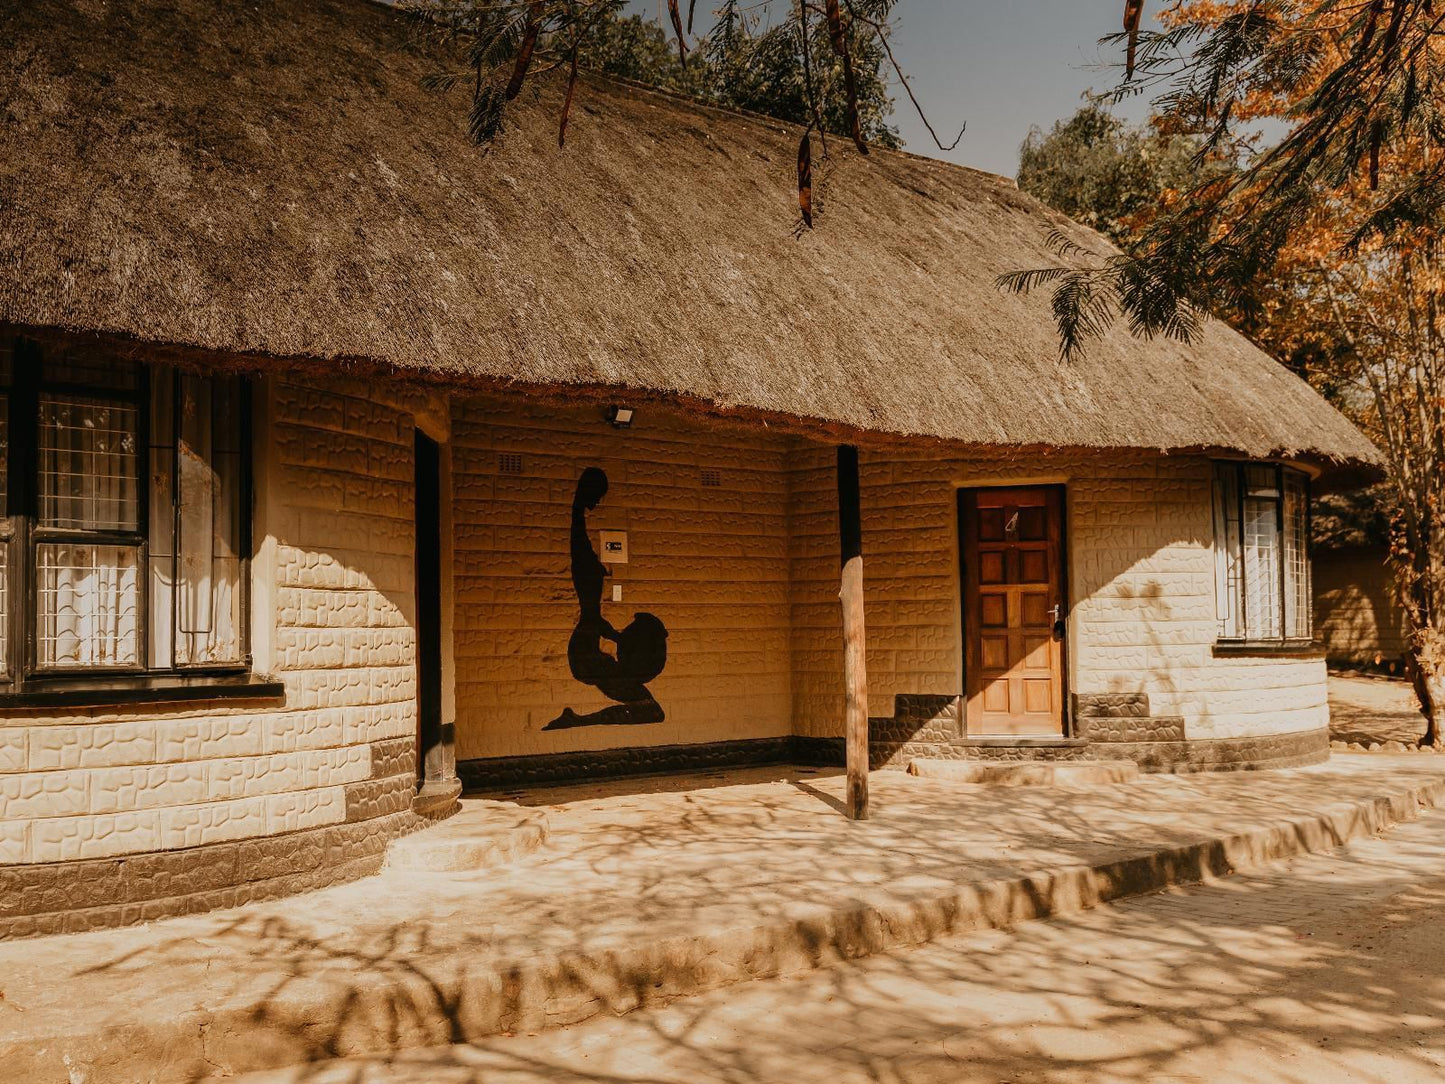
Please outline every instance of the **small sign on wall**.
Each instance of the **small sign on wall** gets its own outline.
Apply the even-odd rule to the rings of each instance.
[[[626,531],[602,530],[600,534],[600,559],[603,563],[614,564],[626,564],[628,560],[628,545]]]

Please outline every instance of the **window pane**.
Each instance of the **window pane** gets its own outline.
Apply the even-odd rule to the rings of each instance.
[[[0,395],[0,673],[9,674],[8,635],[8,621],[10,597],[8,587],[8,553],[12,527],[9,518],[8,497],[9,442],[8,437],[9,404],[7,396]],[[8,379],[9,374],[7,353],[4,377]]]
[[[1262,467],[1244,467],[1244,497],[1279,497],[1279,472],[1269,465]]]
[[[0,673],[9,673],[8,661],[8,622],[10,598],[8,588],[8,545],[0,544]]]
[[[1286,635],[1292,638],[1307,639],[1312,636],[1310,572],[1307,537],[1307,514],[1308,492],[1304,477],[1288,470],[1284,475],[1284,500],[1283,509],[1284,527],[1285,625]]]
[[[1245,467],[1246,496],[1253,497],[1278,498],[1279,494],[1277,469],[1272,465],[1250,465]]]
[[[1214,513],[1216,576],[1216,607],[1220,638],[1238,638],[1241,634],[1241,610],[1243,598],[1241,550],[1242,546],[1238,484],[1239,468],[1232,464],[1218,464],[1215,471]]]
[[[42,380],[48,383],[66,383],[121,390],[133,390],[139,387],[139,369],[138,364],[91,351],[69,351],[46,349],[41,368]]]
[[[1244,503],[1244,537],[1245,635],[1250,638],[1279,638],[1282,634],[1280,581],[1279,577],[1281,560],[1278,525],[1278,503],[1272,499],[1247,498]]]
[[[149,510],[149,554],[150,580],[148,633],[149,639],[149,663],[154,668],[170,668],[175,664],[173,643],[174,615],[175,554],[174,544],[176,511],[174,500],[175,443],[173,426],[175,372],[169,368],[156,367],[152,374]]]
[[[138,621],[139,593],[138,552],[136,547],[63,543],[37,545],[36,590],[37,613],[36,660],[41,668],[89,667],[138,665],[139,661]]]
[[[135,530],[138,524],[137,478],[138,410],[133,406],[67,396],[45,396],[40,399],[40,522],[43,526],[100,530]]]
[[[0,516],[8,516],[8,453],[9,449],[8,430],[8,397],[0,395]]]
[[[179,381],[178,438],[178,523],[176,587],[177,634],[174,653],[178,666],[238,662],[243,658],[242,628],[241,547],[242,506],[240,429],[242,384],[238,378],[203,378],[184,374]]]

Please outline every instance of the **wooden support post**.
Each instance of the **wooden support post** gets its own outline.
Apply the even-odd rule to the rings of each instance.
[[[840,445],[837,450],[838,503],[842,569],[840,591],[843,616],[847,793],[846,803],[849,819],[867,819],[869,759],[862,546],[858,451],[853,445]]]

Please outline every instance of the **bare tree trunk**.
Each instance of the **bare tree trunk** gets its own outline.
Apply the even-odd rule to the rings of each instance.
[[[1421,712],[1426,721],[1426,731],[1420,745],[1431,746],[1445,744],[1445,675],[1430,672],[1428,665],[1423,663],[1418,656],[1418,649],[1412,649],[1410,656],[1411,679]]]
[[[1407,532],[1404,546],[1397,544],[1394,568],[1400,601],[1405,610],[1410,631],[1407,655],[1408,673],[1418,705],[1426,723],[1425,733],[1420,742],[1422,746],[1445,745],[1445,631],[1439,627],[1439,586],[1445,579],[1445,573],[1434,559],[1429,546],[1438,539],[1421,541],[1418,534]]]

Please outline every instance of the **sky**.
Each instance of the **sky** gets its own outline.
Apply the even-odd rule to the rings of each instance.
[[[1019,147],[1034,124],[1046,130],[1054,121],[1071,115],[1080,105],[1084,90],[1109,88],[1121,77],[1117,70],[1101,70],[1100,65],[1121,61],[1119,53],[1099,46],[1097,39],[1121,29],[1123,0],[897,0],[894,52],[934,126],[946,143],[964,126],[964,136],[954,151],[945,153],[936,147],[901,88],[895,94],[894,119],[910,151],[1010,176],[1016,173]],[[656,18],[660,0],[631,0],[631,10]],[[1137,99],[1117,111],[1130,120],[1141,120],[1147,109]],[[710,0],[697,0],[697,30],[702,31],[703,12]]]

